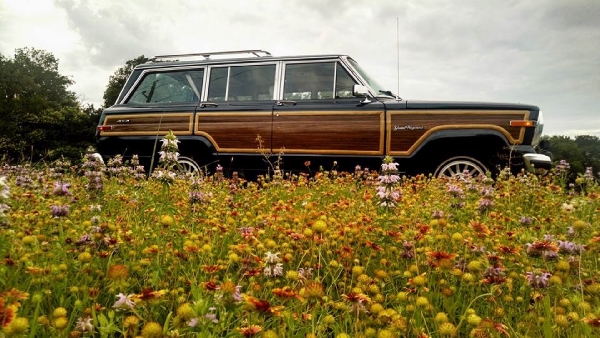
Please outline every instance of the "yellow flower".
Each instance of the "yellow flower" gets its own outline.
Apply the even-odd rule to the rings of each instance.
[[[315,232],[320,234],[325,232],[327,229],[327,224],[325,221],[321,220],[318,220],[313,223],[312,228]]]
[[[174,224],[175,223],[173,217],[169,215],[162,215],[160,219],[160,224],[165,227],[172,227]]]
[[[63,307],[57,307],[53,312],[53,317],[57,318],[60,317],[66,317],[68,313],[67,314],[67,310]]]
[[[442,336],[454,336],[456,331],[456,327],[451,323],[447,322],[442,324],[441,324],[439,328],[439,334]]]
[[[5,326],[4,330],[8,337],[9,336],[13,335],[15,336],[26,333],[28,331],[29,327],[29,323],[28,319],[21,317],[16,317],[6,328]]]
[[[144,338],[161,338],[163,335],[163,329],[161,325],[159,323],[155,322],[149,322],[144,325],[144,326],[141,332],[141,336]]]

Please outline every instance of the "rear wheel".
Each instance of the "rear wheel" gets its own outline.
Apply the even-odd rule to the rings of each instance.
[[[474,158],[466,156],[459,156],[457,157],[453,157],[445,161],[438,166],[434,174],[435,177],[453,177],[466,178],[467,176],[472,177],[476,177],[481,175],[485,176],[487,169],[481,162]]]
[[[180,171],[184,173],[199,174],[200,174],[200,168],[198,164],[193,160],[190,158],[182,156],[178,156],[178,166]]]

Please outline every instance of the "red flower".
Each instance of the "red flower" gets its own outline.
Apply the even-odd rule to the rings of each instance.
[[[276,288],[272,290],[273,294],[274,294],[279,297],[286,298],[293,298],[302,299],[298,293],[293,290],[288,286],[287,286],[283,288]]]
[[[3,328],[7,326],[11,323],[15,316],[15,313],[13,307],[9,306],[5,306],[4,300],[0,297],[0,324]]]
[[[223,267],[218,265],[203,265],[202,268],[205,271],[209,273],[212,273],[217,272],[223,269]]]
[[[219,289],[219,286],[213,281],[207,281],[209,282],[205,282],[202,284],[205,289],[210,291],[214,291]]]
[[[246,303],[252,307],[255,310],[260,313],[278,316],[280,310],[284,307],[280,306],[272,307],[268,301],[259,299],[250,296],[246,296]]]
[[[257,335],[258,333],[262,331],[262,329],[260,326],[256,325],[250,325],[250,326],[237,329],[244,337],[251,337]]]

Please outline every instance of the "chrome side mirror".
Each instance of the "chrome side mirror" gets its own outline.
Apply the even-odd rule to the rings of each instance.
[[[354,84],[353,87],[353,96],[358,97],[365,98],[360,102],[364,104],[372,102],[369,98],[369,93],[368,88],[362,85]]]

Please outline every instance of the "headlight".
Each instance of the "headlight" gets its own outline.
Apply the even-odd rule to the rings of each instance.
[[[543,129],[543,122],[544,124],[543,117],[543,113],[540,109],[538,116],[537,122],[532,142],[532,145],[534,148],[538,146],[540,141]]]

